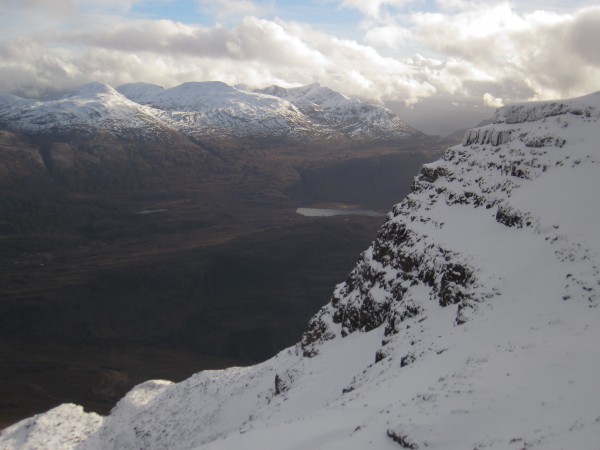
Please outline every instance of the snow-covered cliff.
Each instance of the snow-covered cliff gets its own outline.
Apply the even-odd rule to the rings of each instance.
[[[107,417],[84,413],[77,405],[64,405],[11,426],[0,435],[0,448],[153,449],[316,449],[415,448],[442,449],[597,449],[600,441],[600,311],[599,305],[600,275],[600,93],[573,100],[503,107],[492,124],[468,132],[463,143],[448,150],[440,161],[424,166],[414,183],[413,192],[390,212],[374,243],[362,255],[346,281],[337,286],[330,302],[312,319],[301,343],[253,367],[201,372],[182,383],[151,381],[134,388]]]

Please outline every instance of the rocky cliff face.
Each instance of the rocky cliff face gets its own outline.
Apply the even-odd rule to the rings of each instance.
[[[131,391],[106,418],[84,413],[75,405],[65,405],[4,430],[0,442],[5,448],[32,448],[53,438],[53,448],[97,449],[102,448],[325,448],[542,449],[595,449],[600,438],[600,398],[596,384],[600,376],[600,309],[597,304],[600,287],[600,148],[600,93],[568,101],[511,106],[499,110],[492,124],[468,132],[463,143],[448,150],[440,161],[424,166],[414,182],[413,192],[393,209],[372,245],[362,255],[346,281],[337,286],[329,303],[312,319],[301,343],[258,366],[199,373],[183,383],[148,382]]]
[[[588,262],[587,244],[559,231],[564,220],[584,220],[576,217],[562,218],[556,222],[549,221],[543,209],[560,209],[564,205],[553,205],[553,199],[543,193],[524,209],[519,193],[541,182],[540,178],[548,172],[557,177],[564,172],[565,180],[569,177],[567,169],[598,163],[588,131],[597,128],[599,93],[589,97],[572,101],[509,106],[498,111],[492,124],[468,131],[462,145],[449,149],[440,161],[423,166],[413,185],[413,192],[401,203],[395,206],[371,247],[362,254],[356,267],[345,282],[337,287],[329,304],[313,318],[302,343],[305,355],[309,356],[318,351],[318,342],[344,336],[356,331],[368,331],[384,325],[386,336],[376,358],[387,353],[385,346],[390,341],[389,337],[400,332],[406,319],[421,316],[424,323],[427,318],[421,289],[427,291],[427,306],[433,302],[441,307],[454,306],[454,324],[462,325],[480,304],[490,302],[501,290],[501,278],[485,272],[475,259],[470,245],[465,247],[453,245],[455,238],[448,230],[456,213],[478,220],[492,216],[496,223],[489,221],[490,230],[478,229],[478,235],[468,235],[468,241],[477,242],[487,230],[491,235],[498,224],[511,228],[523,228],[557,247],[553,250],[562,260]],[[586,271],[590,276],[577,282],[581,288],[576,295],[595,306],[598,274],[596,264],[590,262]],[[573,274],[564,273],[565,285],[562,297],[571,299]],[[494,254],[483,253],[480,259],[494,259]],[[576,197],[570,201],[581,202],[582,198]],[[514,263],[508,257],[506,264]]]

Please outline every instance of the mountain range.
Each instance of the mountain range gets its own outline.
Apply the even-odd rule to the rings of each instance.
[[[258,140],[263,144],[303,142],[307,140],[326,140],[336,142],[376,141],[391,142],[401,139],[425,137],[422,133],[411,127],[386,108],[349,98],[328,88],[315,84],[298,88],[286,89],[276,86],[254,91],[233,87],[221,82],[190,82],[168,89],[153,84],[141,83],[128,84],[115,88],[93,81],[59,97],[43,101],[22,98],[10,95],[0,95],[0,126],[11,131],[40,134],[61,133],[99,129],[108,131],[117,136],[133,135],[150,140],[173,131],[180,132],[200,143],[221,144],[229,141]]]
[[[201,372],[183,382],[147,381],[129,392],[106,417],[84,412],[81,407],[68,403],[5,429],[0,436],[1,448],[108,449],[229,449],[233,448],[326,449],[405,448],[414,449],[597,449],[600,438],[600,349],[600,280],[600,153],[600,97],[599,93],[577,99],[512,105],[498,110],[491,124],[467,131],[462,143],[447,150],[442,159],[424,166],[412,186],[412,192],[392,209],[372,245],[362,253],[347,279],[336,287],[329,302],[311,320],[300,342],[259,365]],[[329,104],[312,95],[313,87],[295,91],[274,89],[266,91],[294,102],[290,118],[299,112],[327,121]],[[167,97],[159,87],[128,87],[125,91],[140,102],[169,114]],[[313,112],[310,102],[320,105]]]

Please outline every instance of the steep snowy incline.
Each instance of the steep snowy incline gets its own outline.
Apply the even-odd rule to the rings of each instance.
[[[423,134],[408,125],[389,109],[380,106],[362,102],[356,99],[352,99],[319,84],[315,83],[307,86],[287,89],[277,86],[272,86],[254,91],[261,93],[279,97],[287,100],[293,104],[313,121],[332,128],[352,138],[357,139],[394,140],[410,137],[419,137]]]
[[[395,207],[373,246],[364,254],[345,284],[338,287],[329,306],[313,319],[313,325],[304,338],[305,351],[311,354],[311,340],[344,335],[356,330],[368,330],[385,323],[392,334],[402,318],[419,314],[419,307],[407,301],[397,302],[414,283],[422,283],[430,287],[440,306],[457,305],[456,323],[462,323],[479,302],[500,292],[499,277],[491,271],[485,281],[476,273],[497,259],[502,262],[511,261],[510,255],[498,259],[494,255],[507,252],[506,244],[495,246],[490,243],[507,232],[503,227],[534,230],[534,236],[543,236],[544,240],[563,247],[590,248],[600,243],[596,235],[584,243],[571,243],[572,235],[577,236],[574,230],[564,230],[560,222],[593,223],[597,217],[588,217],[595,197],[593,186],[580,183],[589,183],[596,168],[598,146],[596,137],[600,131],[597,123],[600,106],[600,93],[583,98],[562,102],[510,106],[499,110],[492,124],[468,131],[461,146],[451,147],[440,161],[424,166],[413,184],[413,193]],[[575,200],[556,204],[556,191],[565,192]],[[367,286],[380,286],[387,295],[370,295]],[[522,205],[521,196],[533,189],[538,195]],[[495,218],[489,229],[479,222],[489,217]],[[576,217],[568,208],[582,209]],[[532,242],[529,235],[520,233],[513,236],[524,236]],[[544,191],[530,186],[544,186]],[[328,318],[320,324],[319,317]]]
[[[133,389],[106,418],[84,412],[76,405],[64,405],[11,426],[0,434],[0,449],[31,449],[49,446],[59,449],[366,449],[568,449],[597,450],[600,439],[600,312],[598,295],[600,288],[600,93],[578,99],[504,107],[497,112],[494,123],[467,132],[463,144],[449,149],[440,161],[424,166],[411,194],[390,213],[372,246],[364,252],[346,281],[337,286],[330,302],[313,318],[301,343],[256,366],[201,373],[179,384],[152,380]]]
[[[173,128],[157,118],[153,110],[129,100],[108,85],[93,82],[84,85],[73,91],[55,100],[39,101],[24,99],[10,95],[0,96],[0,123],[12,131],[31,133],[50,133],[57,132],[62,133],[75,131],[88,132],[92,129],[96,128],[108,131],[118,135],[129,133],[134,130],[141,136],[152,138]]]

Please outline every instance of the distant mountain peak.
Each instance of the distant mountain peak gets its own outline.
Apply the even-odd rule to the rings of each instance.
[[[348,103],[361,102],[358,100],[352,99],[317,82],[308,85],[291,88],[285,88],[275,85],[262,89],[255,90],[255,92],[264,93],[277,96],[295,102],[311,102],[318,106],[341,107]]]
[[[215,94],[230,93],[238,90],[237,89],[221,81],[206,81],[198,82],[193,81],[182,83],[181,85],[168,89],[170,92],[186,92],[192,94],[213,95]]]
[[[9,129],[33,132],[47,132],[51,130],[88,126],[120,133],[129,127],[137,129],[143,126],[175,129],[196,140],[217,142],[226,139],[255,139],[293,142],[302,139],[333,140],[341,142],[362,141],[396,141],[408,138],[422,138],[423,134],[409,126],[393,113],[381,106],[364,103],[316,83],[296,88],[286,89],[278,86],[252,91],[234,87],[219,81],[192,82],[166,89],[156,84],[144,83],[128,83],[115,89],[105,84],[94,82],[85,84],[55,100],[32,102],[14,97],[0,96],[0,119]]]
[[[403,121],[394,113],[383,106],[366,103],[359,100],[350,98],[343,94],[323,86],[318,83],[314,83],[304,86],[286,89],[279,86],[272,86],[254,91],[261,93],[277,96],[290,102],[306,115],[314,122],[330,127],[352,138],[357,139],[394,140],[412,136],[418,136],[422,134]]]
[[[56,99],[44,101],[34,101],[21,99],[17,97],[0,97],[0,123],[9,130],[35,134],[83,132],[88,133],[94,130],[104,130],[115,134],[126,135],[135,130],[136,134],[156,137],[170,128],[168,124],[163,123],[148,109],[129,99],[110,86],[102,83],[90,82],[77,88]]]

